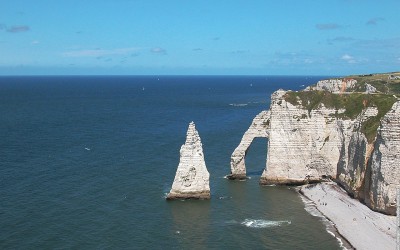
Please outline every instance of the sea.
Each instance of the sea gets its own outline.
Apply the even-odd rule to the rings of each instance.
[[[247,181],[232,181],[225,178],[230,172],[230,157],[256,114],[269,108],[271,94],[279,89],[299,90],[327,76],[23,76],[2,76],[0,80],[0,249],[325,249],[341,249],[341,244],[327,228],[325,219],[312,212],[312,204],[305,203],[293,187],[279,186],[259,186],[259,178],[266,165],[267,143],[266,138],[257,138],[251,146],[246,158],[248,177]],[[179,150],[185,139],[188,125],[191,121],[195,123],[203,144],[206,165],[210,174],[211,200],[184,200],[168,201],[164,198],[170,190],[179,161]]]

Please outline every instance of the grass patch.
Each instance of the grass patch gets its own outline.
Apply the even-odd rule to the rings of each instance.
[[[345,78],[351,78],[357,80],[357,85],[355,89],[356,92],[364,92],[365,90],[365,86],[367,83],[375,87],[379,92],[389,94],[400,94],[400,80],[398,79],[390,79],[389,76],[400,76],[400,72],[394,72],[390,73],[374,74],[365,75],[351,76]]]
[[[311,110],[319,108],[321,104],[328,108],[332,108],[337,110],[341,109],[345,109],[345,113],[340,115],[344,118],[349,118],[353,119],[360,114],[364,107],[364,100],[368,100],[370,96],[365,94],[355,93],[342,95],[334,94],[330,92],[326,91],[310,91],[294,92],[290,91],[284,96],[285,100],[293,105],[298,105],[300,104],[307,109],[310,114]]]
[[[379,127],[381,118],[390,110],[393,105],[397,100],[391,95],[373,95],[374,98],[372,100],[373,105],[377,107],[378,108],[378,112],[377,116],[373,117],[371,117],[364,122],[361,127],[361,132],[363,132],[367,138],[369,143],[373,141],[375,137],[377,132],[377,128]]]
[[[394,82],[388,85],[391,92],[393,92],[395,94],[400,94],[400,81],[395,81],[397,82]]]

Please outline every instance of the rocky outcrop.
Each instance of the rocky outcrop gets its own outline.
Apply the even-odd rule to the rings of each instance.
[[[376,93],[377,91],[377,89],[373,86],[367,83],[365,86],[366,90],[365,92],[370,94],[371,93]]]
[[[334,108],[321,102],[316,104],[310,103],[315,100],[300,100],[299,95],[295,95],[297,99],[288,99],[288,91],[278,90],[272,95],[270,109],[259,114],[243,137],[240,144],[232,155],[231,164],[231,173],[244,179],[246,173],[245,164],[245,154],[254,137],[268,137],[267,165],[260,179],[260,184],[265,185],[281,184],[292,185],[324,181],[328,178],[337,181],[352,196],[364,202],[372,209],[389,214],[395,214],[395,197],[396,187],[400,187],[400,162],[398,158],[400,154],[400,102],[396,102],[388,113],[381,119],[380,112],[376,106],[367,104],[370,96],[362,96],[361,92],[354,95],[355,100],[361,101],[361,107],[359,112],[351,118],[344,108]],[[353,88],[354,81],[347,81],[345,89],[338,81],[333,81],[333,86],[328,86],[329,82],[320,83],[318,88],[341,93],[334,96],[341,98],[350,98],[349,93],[344,94],[339,90]],[[369,122],[376,120],[379,124],[380,118],[380,126],[375,136],[371,137]]]
[[[269,111],[263,111],[254,118],[252,123],[249,128],[244,134],[240,143],[233,153],[231,157],[231,174],[226,177],[232,179],[246,179],[245,157],[250,146],[253,140],[258,137],[264,138],[268,138],[269,119],[270,115]]]
[[[167,196],[167,200],[180,199],[210,199],[209,173],[206,167],[201,140],[197,130],[196,130],[194,122],[190,122],[188,129],[185,143],[180,150],[180,160],[171,190]]]
[[[326,79],[328,80],[323,80],[316,82],[318,83],[314,86],[310,86],[305,89],[307,91],[317,90],[322,91],[328,91],[334,93],[341,93],[350,91],[356,86],[357,82],[356,80],[352,79]]]

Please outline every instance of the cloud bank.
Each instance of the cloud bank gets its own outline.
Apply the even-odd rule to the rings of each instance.
[[[385,19],[380,17],[377,17],[369,19],[366,23],[366,25],[377,25],[377,23],[385,20]]]
[[[19,26],[12,26],[6,29],[7,32],[12,33],[17,33],[26,32],[30,30],[30,27],[26,25],[23,25]]]
[[[345,54],[340,58],[343,60],[349,63],[356,63],[356,61],[353,56],[347,55],[349,54]]]
[[[168,54],[166,53],[168,52],[164,49],[159,47],[155,47],[154,49],[153,47],[150,51],[155,54],[164,55]]]
[[[107,49],[88,49],[82,50],[68,51],[63,53],[63,56],[68,57],[99,57],[103,56],[124,55],[129,55],[136,51],[140,50],[140,48],[132,47],[131,48],[127,48]]]

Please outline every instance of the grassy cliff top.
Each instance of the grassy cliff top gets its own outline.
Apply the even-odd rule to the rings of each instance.
[[[377,74],[359,75],[353,75],[341,78],[339,79],[353,79],[357,80],[357,87],[353,90],[356,92],[365,92],[365,86],[367,83],[373,86],[381,93],[400,95],[400,72],[393,72],[391,73],[381,73]]]
[[[301,105],[307,109],[310,115],[311,110],[319,108],[322,103],[325,107],[334,109],[337,111],[334,116],[341,119],[354,119],[363,112],[362,111],[368,107],[376,107],[378,110],[378,116],[368,118],[361,126],[361,130],[366,136],[369,142],[373,141],[376,135],[380,123],[380,119],[389,111],[398,98],[393,95],[400,96],[400,73],[388,73],[386,74],[376,74],[357,76],[353,76],[345,77],[345,79],[353,79],[357,80],[357,84],[354,89],[350,92],[339,94],[332,93],[327,91],[320,91],[316,90],[310,91],[302,91],[296,92],[290,91],[286,93],[284,97],[286,101],[294,105]],[[375,87],[378,91],[378,93],[370,94],[365,93],[365,86],[367,83]],[[344,113],[338,113],[339,109],[344,110]],[[399,79],[395,79],[397,75]]]

